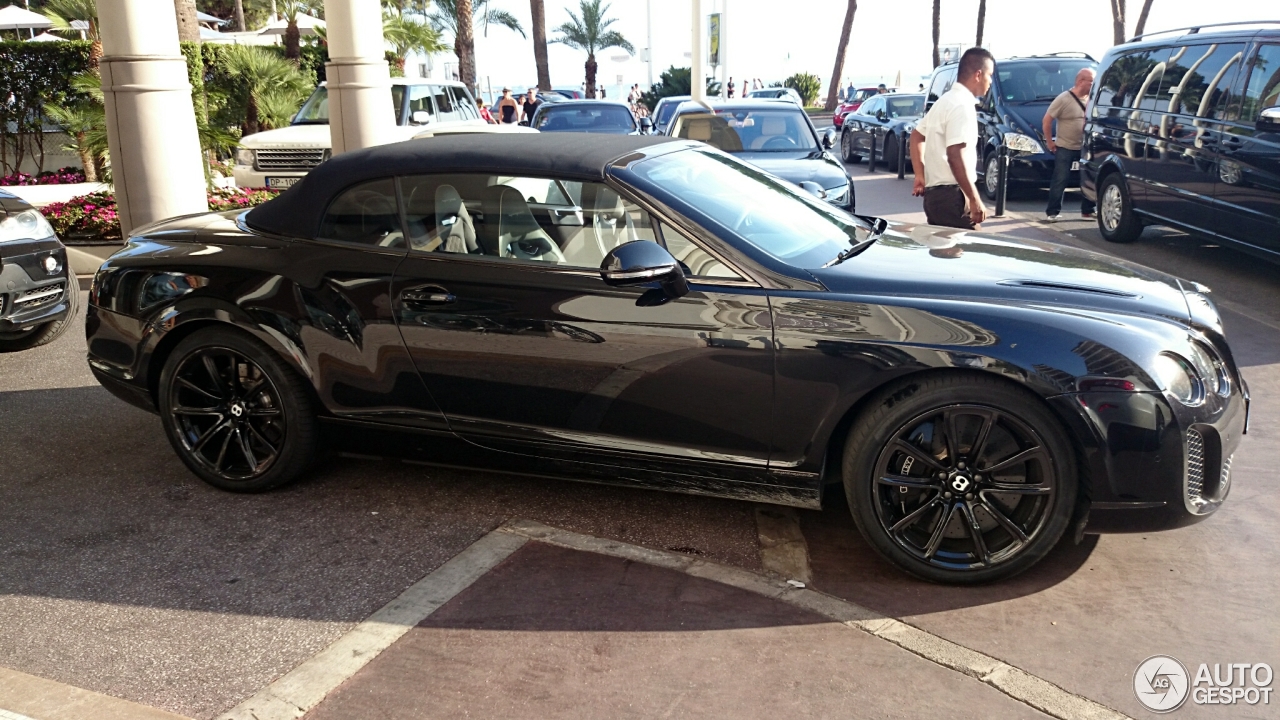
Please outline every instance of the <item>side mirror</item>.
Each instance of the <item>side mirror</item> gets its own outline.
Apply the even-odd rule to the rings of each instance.
[[[432,115],[429,111],[423,110],[417,110],[412,113],[411,119],[411,123],[415,125],[425,125],[430,123],[432,119]]]
[[[1280,132],[1280,106],[1263,109],[1260,113],[1255,127],[1260,131],[1267,132]]]
[[[822,139],[822,144],[825,149],[830,149],[835,146],[836,138],[836,134],[834,128],[828,128],[824,133]]]
[[[827,193],[819,184],[813,181],[801,181],[798,186],[813,195],[819,199],[825,200]]]
[[[876,116],[877,120],[882,121],[886,121],[888,118],[887,114],[884,110],[880,110],[876,112]]]
[[[668,298],[679,298],[690,292],[682,270],[676,259],[664,248],[651,241],[635,240],[615,247],[603,259],[600,270],[602,278],[607,285],[618,287],[626,287],[643,285],[657,280]]]
[[[647,116],[639,119],[638,124],[642,134],[651,134],[653,130],[653,121]]]

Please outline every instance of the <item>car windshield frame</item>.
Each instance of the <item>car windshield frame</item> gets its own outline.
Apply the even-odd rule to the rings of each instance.
[[[864,220],[817,198],[796,186],[781,180],[738,158],[706,145],[692,145],[679,150],[649,156],[628,166],[624,178],[651,196],[662,197],[681,215],[692,219],[714,234],[734,238],[770,259],[801,270],[816,270],[850,248],[871,238],[874,228]]]
[[[330,123],[330,115],[328,111],[328,94],[326,85],[319,85],[302,105],[291,121],[290,125],[313,125],[322,124],[326,125]],[[407,86],[394,84],[390,87],[395,115],[396,124],[401,125],[403,118],[403,112]],[[310,112],[314,117],[305,117]]]
[[[594,105],[588,106],[578,103],[568,102],[550,105],[540,110],[535,119],[535,128],[541,132],[586,132],[628,134],[638,131],[638,125],[634,117],[626,107],[619,105]],[[616,125],[601,126],[596,124],[546,130],[545,126],[554,116],[579,116],[584,112],[599,112],[592,118],[605,118],[605,113],[626,117],[629,124],[626,128]]]
[[[1049,103],[1073,86],[1076,74],[1083,68],[1097,68],[1097,63],[1089,59],[1081,58],[1040,58],[1038,59],[1021,59],[1015,62],[997,63],[993,85],[998,96],[1004,102],[1019,105],[1038,103]],[[1050,88],[1036,88],[1034,81],[1021,76],[1049,65],[1057,65],[1058,69],[1056,73],[1060,83],[1065,82],[1063,86],[1055,92]],[[1015,72],[1023,82],[1014,83]],[[1061,72],[1063,67],[1070,68],[1068,73]]]

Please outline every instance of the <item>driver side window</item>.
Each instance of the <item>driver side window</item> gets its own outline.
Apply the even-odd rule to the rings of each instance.
[[[346,190],[331,203],[325,214],[317,239],[390,248],[403,248],[404,244],[397,205],[394,179],[387,178],[358,184]]]

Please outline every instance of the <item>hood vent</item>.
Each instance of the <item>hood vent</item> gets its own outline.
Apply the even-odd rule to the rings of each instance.
[[[1026,287],[1044,289],[1097,294],[1114,297],[1135,299],[1141,297],[1134,293],[1118,290],[1040,280],[1005,280],[997,283],[1001,285]]]

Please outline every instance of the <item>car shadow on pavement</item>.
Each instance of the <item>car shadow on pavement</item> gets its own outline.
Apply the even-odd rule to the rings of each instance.
[[[808,545],[815,589],[898,618],[990,604],[1039,593],[1066,580],[1082,568],[1098,543],[1098,535],[1086,535],[1078,546],[1067,536],[1039,563],[1018,576],[992,584],[968,587],[935,584],[906,575],[881,557],[863,538],[855,526],[841,491],[829,488],[824,499],[824,510],[801,513],[802,526]]]

